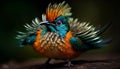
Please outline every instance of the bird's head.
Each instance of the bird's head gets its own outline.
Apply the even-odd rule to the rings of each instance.
[[[71,9],[68,4],[65,4],[65,2],[64,2],[57,4],[52,4],[54,5],[49,4],[47,9],[46,12],[46,21],[43,21],[41,24],[46,26],[47,27],[47,31],[54,32],[58,33],[61,37],[65,37],[66,34],[69,30],[68,18],[73,14],[71,13],[70,12]]]

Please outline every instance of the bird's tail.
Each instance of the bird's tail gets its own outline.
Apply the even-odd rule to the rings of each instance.
[[[110,26],[111,28],[112,23],[109,23],[107,24],[102,28],[100,30],[97,34],[97,36],[99,36],[103,34],[108,30],[109,30]]]
[[[112,38],[108,38],[106,39],[101,42],[100,42],[98,46],[102,47],[107,44],[109,44],[112,40]]]
[[[103,33],[105,33],[110,27],[111,26],[111,23],[109,23],[99,30],[99,31],[98,30],[95,30],[94,31],[92,30],[92,31],[89,31],[90,29],[88,31],[85,31],[85,32],[81,33],[80,34],[77,34],[79,37],[83,41],[83,44],[86,44],[82,46],[82,48],[84,50],[84,49],[97,49],[97,48],[101,48],[107,45],[106,44],[110,43],[112,41],[112,38],[105,39],[105,40],[101,38],[101,35],[103,35]],[[86,35],[84,35],[85,33]],[[91,29],[92,29],[92,28]],[[88,32],[89,31],[89,32]],[[98,31],[98,32],[97,31]]]
[[[94,45],[94,42],[93,44],[94,48],[100,48],[106,46],[106,44],[109,44],[112,40],[112,38],[108,38],[106,39],[101,39],[101,42],[98,42],[98,43]],[[107,24],[102,28],[100,30],[97,34],[96,37],[98,36],[98,37],[102,35],[106,32],[108,31],[106,30],[109,30],[112,24],[113,23],[109,23]],[[93,41],[96,42],[98,41]]]

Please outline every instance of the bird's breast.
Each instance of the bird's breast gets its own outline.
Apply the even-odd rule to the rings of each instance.
[[[71,59],[77,56],[78,56],[78,55],[80,52],[74,50],[71,45],[69,41],[69,40],[72,36],[72,33],[70,31],[67,33],[65,38],[61,38],[57,33],[49,32],[48,31],[45,35],[41,35],[42,30],[39,30],[37,33],[37,37],[35,42],[34,45],[34,49],[41,55],[43,55],[50,58],[65,59]]]

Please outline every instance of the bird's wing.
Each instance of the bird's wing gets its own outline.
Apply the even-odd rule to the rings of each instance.
[[[74,36],[74,37],[78,37],[83,43],[84,45],[82,46],[86,48],[84,49],[89,48],[87,49],[92,48],[92,49],[95,48],[101,48],[102,46],[110,41],[110,39],[104,40],[101,38],[100,34],[104,32],[107,28],[103,28],[105,29],[101,30],[96,29],[93,25],[89,25],[91,24],[87,22],[79,22],[78,19],[76,19],[70,18],[69,21],[70,29],[72,32]],[[110,25],[106,26],[108,27]],[[80,46],[81,48],[83,47],[81,46]]]
[[[43,25],[40,25],[43,20],[44,21],[46,21],[46,17],[43,13],[42,17],[42,21],[40,21],[38,18],[34,18],[36,19],[32,20],[32,24],[28,24],[24,25],[25,29],[26,32],[22,32],[18,31],[19,34],[16,36],[16,39],[18,39],[22,42],[27,38],[31,39],[31,38],[30,38],[32,34],[32,39],[33,39],[33,37],[36,33],[37,31],[41,29],[41,30],[47,28]]]

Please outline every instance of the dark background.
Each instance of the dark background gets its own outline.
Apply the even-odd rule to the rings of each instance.
[[[50,2],[53,3],[58,3],[64,1],[62,0],[34,0],[28,1],[30,0],[18,1],[14,1],[10,0],[12,1],[4,1],[0,2],[0,62],[6,62],[12,60],[26,60],[34,58],[40,58],[40,56],[31,48],[33,47],[19,47],[18,44],[18,40],[15,39],[16,35],[17,35],[17,31],[25,31],[23,25],[26,23],[31,23],[31,20],[37,17],[41,18],[41,14],[46,12],[45,11],[47,6]],[[98,0],[92,1],[94,0],[66,0],[66,1],[72,8],[71,12],[73,13],[72,17],[77,18],[82,22],[82,21],[86,21],[98,27],[102,27],[106,24],[112,22],[112,25],[110,29],[103,36],[103,38],[111,37],[113,38],[112,43],[108,44],[108,46],[98,50],[92,50],[85,53],[84,54],[105,54],[119,54],[120,52],[120,48],[119,44],[120,40],[119,41],[120,36],[119,33],[120,33],[119,29],[120,21],[119,23],[120,18],[119,14],[120,14],[119,8],[120,10],[119,2],[118,2],[114,0],[112,1],[102,0],[96,1]]]

